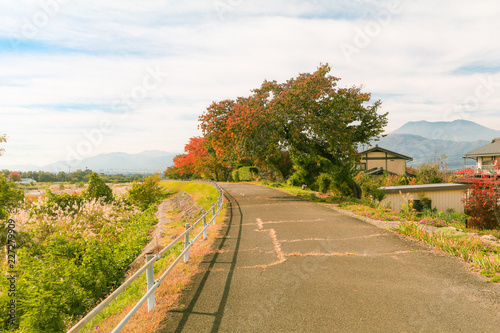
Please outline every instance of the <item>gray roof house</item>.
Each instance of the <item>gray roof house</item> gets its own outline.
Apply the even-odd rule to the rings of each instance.
[[[500,138],[494,138],[490,144],[486,145],[475,150],[465,154],[464,158],[471,158],[476,160],[476,168],[478,172],[484,171],[489,172],[494,172],[499,169],[500,165],[495,165],[495,161],[500,157]]]

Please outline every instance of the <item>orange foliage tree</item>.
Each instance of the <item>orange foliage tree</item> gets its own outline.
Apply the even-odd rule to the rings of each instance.
[[[198,136],[190,138],[189,142],[185,145],[184,154],[178,155],[173,160],[174,164],[165,171],[164,175],[169,178],[173,179],[178,178],[182,179],[195,178],[213,178],[218,181],[220,179],[220,175],[224,170],[221,162],[219,162],[215,154],[209,151],[209,147],[207,147],[207,141],[205,137]]]
[[[248,159],[258,166],[266,166],[280,172],[285,179],[290,171],[290,166],[282,163],[284,154],[295,153],[304,154],[315,160],[320,157],[330,161],[331,169],[320,171],[329,173],[346,183],[353,195],[358,197],[362,194],[350,174],[356,158],[358,145],[367,143],[372,139],[381,135],[387,122],[387,113],[381,115],[377,111],[381,103],[377,101],[369,105],[371,94],[363,93],[359,87],[341,88],[337,87],[338,78],[328,74],[331,68],[327,65],[322,65],[313,73],[304,73],[281,84],[274,81],[266,81],[248,97],[240,97],[234,101],[228,100],[213,103],[200,118],[201,128],[209,146],[214,150],[216,156],[227,162]]]

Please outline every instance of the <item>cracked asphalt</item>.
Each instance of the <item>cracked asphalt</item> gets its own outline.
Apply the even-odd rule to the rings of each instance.
[[[354,218],[342,214],[326,206],[301,200],[277,190],[248,184],[220,183],[228,200],[229,217],[212,254],[206,257],[202,264],[203,271],[197,275],[184,293],[178,306],[170,311],[158,332],[447,332],[498,332],[500,325],[500,288],[498,284],[487,283],[479,274],[470,272],[460,260],[440,254],[431,248]]]

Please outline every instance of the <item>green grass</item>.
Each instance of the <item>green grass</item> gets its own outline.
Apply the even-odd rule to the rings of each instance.
[[[207,211],[211,208],[212,204],[217,201],[218,197],[218,192],[211,184],[207,183],[203,183],[182,181],[161,181],[160,184],[170,190],[173,190],[175,193],[179,191],[184,191],[191,195],[191,196],[203,209]]]
[[[469,263],[473,268],[484,276],[490,278],[490,282],[500,282],[500,246],[496,246],[484,242],[479,239],[470,237],[465,234],[442,233],[430,234],[414,223],[407,221],[399,224],[394,230],[400,233],[439,248],[450,255],[458,257]]]

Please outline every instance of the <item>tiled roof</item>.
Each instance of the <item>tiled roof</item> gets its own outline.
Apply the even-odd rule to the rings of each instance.
[[[376,146],[369,147],[368,149],[361,152],[358,154],[365,154],[373,152],[382,152],[386,153],[391,154],[401,159],[409,160],[411,161],[414,159],[413,158],[403,155],[378,146],[377,144]]]
[[[465,157],[489,156],[495,156],[500,155],[500,138],[496,139],[494,139],[491,144],[486,145],[466,154],[465,153]]]

